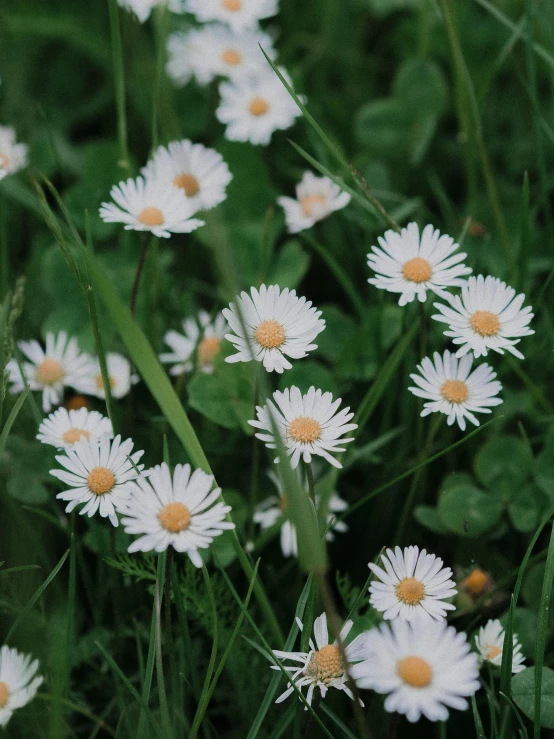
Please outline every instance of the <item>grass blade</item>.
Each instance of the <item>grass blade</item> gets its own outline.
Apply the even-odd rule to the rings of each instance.
[[[471,702],[476,732],[477,739],[487,739],[486,735],[485,735],[481,718],[479,714],[476,702],[475,695],[471,696]]]
[[[535,685],[534,708],[534,739],[540,739],[541,698],[542,680],[542,671],[544,660],[545,648],[549,630],[548,623],[548,618],[552,586],[554,581],[554,524],[553,522],[551,533],[542,588],[541,599],[538,614],[537,637],[535,655]]]
[[[3,452],[11,429],[30,391],[29,387],[20,394],[5,423],[0,436],[0,456]]]
[[[122,168],[129,169],[129,161],[126,118],[125,99],[125,85],[123,51],[119,18],[119,9],[117,0],[108,0],[109,6],[109,13],[114,79],[117,115],[117,124],[118,138],[120,150],[120,159],[119,163]]]

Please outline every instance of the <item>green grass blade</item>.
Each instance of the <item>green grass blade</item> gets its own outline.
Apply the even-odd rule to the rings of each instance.
[[[324,700],[320,704],[321,711],[328,716],[331,720],[341,731],[347,739],[359,739],[344,723],[328,706]]]
[[[554,524],[553,522],[551,533],[542,588],[541,599],[538,614],[537,634],[535,654],[535,685],[534,708],[534,739],[540,739],[541,698],[542,680],[542,671],[544,660],[545,648],[549,630],[548,623],[548,619],[552,586],[554,581]]]
[[[7,419],[0,434],[0,456],[3,452],[12,427],[30,391],[28,388],[20,394]]]
[[[117,0],[108,0],[109,10],[111,41],[115,91],[117,115],[117,124],[118,138],[120,150],[120,159],[119,163],[121,167],[127,170],[129,169],[129,159],[125,99],[125,86],[124,63],[123,51],[119,18],[119,9]]]
[[[500,696],[506,700],[513,712],[519,724],[522,733],[523,739],[528,739],[528,733],[523,719],[519,710],[512,699],[507,695],[503,691],[499,691]]]
[[[478,711],[475,695],[471,695],[471,700],[472,710],[474,719],[476,734],[476,739],[487,739],[487,738],[484,732],[483,725],[481,718]]]
[[[18,572],[32,570],[36,569],[40,569],[40,565],[25,565],[3,569],[0,569],[0,576],[7,574],[12,574]]]

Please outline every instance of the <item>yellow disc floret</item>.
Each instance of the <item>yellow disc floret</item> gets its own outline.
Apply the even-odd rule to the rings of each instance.
[[[451,379],[444,382],[441,388],[441,394],[445,400],[456,405],[464,402],[468,399],[469,393],[467,384],[463,381],[458,379]]]
[[[312,443],[320,437],[321,433],[321,424],[316,420],[309,417],[296,417],[289,425],[289,435],[296,441],[304,443]]]
[[[162,212],[159,208],[155,207],[147,207],[142,210],[138,216],[139,222],[148,227],[152,227],[159,226],[163,225],[164,221],[164,217]]]
[[[327,645],[312,655],[304,672],[311,680],[320,682],[327,686],[335,680],[341,677],[344,673],[344,668],[339,649],[337,645]]]
[[[489,660],[492,660],[498,656],[502,654],[502,648],[499,647],[495,645],[491,645],[491,646],[486,647],[487,656]]]
[[[259,117],[265,115],[269,110],[269,105],[266,100],[260,97],[255,97],[250,101],[249,108],[250,113],[254,116]]]
[[[115,477],[111,470],[105,467],[99,466],[90,471],[87,478],[87,483],[90,490],[95,494],[100,496],[110,492],[113,488],[115,484]]]
[[[277,320],[263,320],[258,326],[255,333],[255,340],[265,348],[269,349],[273,348],[277,348],[285,342],[285,332],[283,327]]]
[[[44,385],[54,385],[62,379],[65,373],[63,367],[58,361],[48,357],[46,357],[36,369],[36,377],[37,381]]]
[[[312,218],[314,206],[320,206],[324,207],[326,205],[327,201],[326,197],[321,194],[312,194],[301,199],[300,201],[303,213],[307,218]]]
[[[411,282],[420,283],[424,282],[430,279],[432,275],[432,268],[428,260],[421,257],[415,257],[405,263],[402,269],[402,272],[405,278]]]
[[[196,177],[189,173],[181,173],[174,178],[174,185],[184,190],[186,196],[190,198],[198,194],[200,190],[200,185]]]
[[[174,501],[164,506],[158,516],[161,525],[168,531],[172,533],[178,533],[187,529],[191,522],[192,516],[190,511],[187,506],[180,502]]]
[[[234,49],[229,48],[223,52],[222,57],[222,61],[226,64],[231,66],[235,66],[241,63],[242,57],[240,53]]]
[[[232,12],[237,12],[241,10],[242,6],[242,0],[222,0],[222,4],[224,8]]]
[[[71,428],[63,434],[63,441],[69,444],[73,444],[80,440],[82,436],[88,440],[90,437],[90,433],[83,429],[75,428]]]
[[[427,661],[417,656],[410,656],[401,660],[397,666],[397,674],[404,682],[412,687],[419,688],[423,688],[427,686],[431,683],[433,675],[433,670]]]
[[[485,572],[476,567],[462,582],[462,586],[473,595],[481,595],[484,591],[488,582],[488,577]]]
[[[401,580],[396,587],[396,593],[399,599],[404,603],[411,606],[418,605],[425,596],[425,589],[423,583],[413,577],[406,577]]]
[[[482,337],[488,337],[496,335],[500,329],[500,321],[497,314],[489,311],[476,311],[471,317],[470,322],[471,328]]]
[[[6,683],[0,680],[0,709],[4,708],[8,702],[10,693],[10,691]]]
[[[220,348],[221,340],[219,337],[206,337],[199,343],[197,353],[197,364],[200,369],[211,365]]]

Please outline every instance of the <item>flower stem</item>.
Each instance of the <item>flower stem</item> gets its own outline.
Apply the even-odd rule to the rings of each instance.
[[[316,505],[315,492],[315,487],[313,471],[312,464],[310,463],[305,463],[305,467],[308,484],[309,494],[315,508]]]
[[[136,304],[140,282],[150,242],[147,234],[145,234],[143,238],[141,252],[137,266],[132,291],[130,305],[131,314],[135,317],[136,308]]]
[[[120,159],[119,163],[122,168],[129,169],[129,162],[127,132],[125,101],[124,67],[123,58],[123,53],[117,0],[108,0],[109,4],[109,11],[112,51],[117,112],[117,120],[118,136],[120,151]]]

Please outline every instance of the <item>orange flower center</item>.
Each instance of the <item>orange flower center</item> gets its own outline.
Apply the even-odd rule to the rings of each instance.
[[[228,49],[223,52],[222,57],[223,62],[228,65],[235,66],[241,63],[242,59],[241,54],[237,51],[233,49]]]
[[[211,337],[209,338],[205,338],[199,343],[197,354],[197,361],[198,367],[202,368],[211,365],[220,348],[221,339],[217,337]]]
[[[310,679],[321,682],[325,685],[329,685],[334,680],[341,677],[344,672],[344,668],[339,649],[337,645],[327,645],[313,654],[310,659],[306,668],[305,673]]]
[[[430,279],[432,275],[432,268],[430,264],[426,259],[419,257],[415,257],[405,263],[402,270],[403,275],[408,280],[417,283],[421,283]]]
[[[492,660],[498,656],[502,654],[502,649],[496,645],[492,645],[487,647],[486,648],[487,655],[489,660]]]
[[[313,194],[308,196],[307,196],[300,201],[303,213],[308,218],[312,217],[313,211],[314,206],[326,206],[327,200],[325,196],[321,194]]]
[[[138,216],[138,220],[144,225],[150,227],[158,226],[163,225],[164,221],[164,217],[162,212],[159,208],[155,207],[147,207],[142,210]]]
[[[84,407],[89,408],[90,406],[88,400],[84,396],[80,395],[75,395],[66,402],[65,406],[67,410],[77,410]]]
[[[87,479],[87,483],[90,490],[97,495],[101,496],[111,491],[115,484],[115,478],[112,472],[108,468],[100,466],[92,469],[89,473]]]
[[[489,311],[477,311],[471,316],[470,325],[474,331],[483,337],[487,337],[496,335],[500,329],[500,322],[497,314]]]
[[[417,605],[424,598],[425,592],[423,583],[413,577],[406,577],[400,581],[396,587],[396,593],[399,599],[405,604],[413,606]]]
[[[269,111],[269,106],[267,102],[263,98],[259,97],[254,97],[251,101],[249,105],[249,110],[252,115],[257,117],[265,115]]]
[[[476,567],[465,579],[462,583],[462,586],[472,594],[475,595],[480,595],[484,590],[488,582],[488,577],[483,571]]]
[[[182,502],[174,501],[164,506],[158,515],[161,525],[168,531],[172,533],[177,533],[187,529],[191,522],[192,516],[190,510]]]
[[[7,155],[0,153],[0,168],[7,169],[8,169],[10,162],[10,161]]]
[[[232,12],[236,12],[241,10],[242,6],[242,0],[222,0],[222,5],[223,3],[224,8]]]
[[[54,385],[62,379],[64,375],[64,370],[61,364],[56,360],[46,357],[36,369],[36,378],[42,385]]]
[[[255,340],[265,348],[276,348],[282,345],[285,341],[285,334],[283,326],[277,320],[264,320],[258,326],[255,333]]]
[[[289,424],[289,435],[296,441],[306,443],[312,443],[320,437],[321,433],[321,425],[315,419],[308,417],[297,417]]]
[[[411,656],[403,659],[397,664],[397,674],[404,682],[413,687],[418,688],[423,688],[431,683],[433,675],[432,669],[428,662],[420,657]]]
[[[83,429],[75,428],[71,428],[63,434],[63,441],[69,444],[73,444],[80,440],[81,437],[85,437],[88,441],[90,438],[90,433]]]
[[[187,197],[192,197],[198,194],[200,190],[200,186],[198,180],[192,174],[186,173],[182,173],[177,176],[174,180],[174,185],[179,188],[183,189]]]
[[[8,702],[10,691],[6,683],[0,680],[0,709],[4,708]]]
[[[462,403],[468,399],[469,394],[467,385],[465,382],[458,379],[454,379],[445,381],[441,388],[441,393],[444,399],[451,403],[457,404]]]
[[[98,389],[99,390],[104,390],[104,386],[103,379],[101,373],[96,376],[96,385]],[[110,388],[114,389],[116,382],[114,378],[109,376],[109,380]]]

